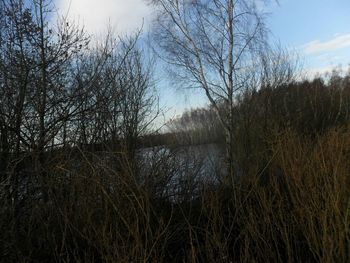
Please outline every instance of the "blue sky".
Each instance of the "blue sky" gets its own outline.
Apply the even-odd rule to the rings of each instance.
[[[268,8],[269,15],[267,19],[267,24],[272,34],[274,40],[278,41],[284,46],[299,53],[304,69],[310,75],[327,71],[341,64],[345,70],[350,62],[350,0],[279,0],[279,5],[271,4]],[[108,22],[118,31],[123,33],[132,31],[144,24],[144,28],[147,29],[152,18],[152,10],[141,0],[56,0],[56,5],[63,13],[67,12],[69,7],[69,15],[84,24],[87,31],[93,33],[104,31]],[[159,82],[160,105],[169,109],[166,115],[168,118],[181,113],[186,108],[206,105],[206,100],[202,93],[196,91],[189,93],[182,91],[177,91],[172,88],[164,80]]]
[[[350,62],[350,0],[280,0],[280,5],[272,7],[271,13],[268,19],[268,25],[274,37],[280,41],[283,46],[286,46],[299,52],[304,62],[304,68],[312,73],[319,71],[321,73],[341,64],[345,70]]]

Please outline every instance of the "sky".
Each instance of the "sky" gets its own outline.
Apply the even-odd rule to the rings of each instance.
[[[350,0],[279,0],[277,4],[270,4],[266,11],[270,12],[267,18],[267,25],[271,32],[272,38],[283,46],[298,53],[303,67],[309,75],[321,74],[341,65],[346,70],[350,62]],[[144,0],[56,0],[56,6],[61,14],[67,14],[71,18],[84,25],[85,29],[92,34],[100,33],[106,31],[106,27],[109,23],[117,33],[123,34],[132,32],[143,26],[144,31],[149,31],[153,13],[151,7],[146,4]],[[171,88],[164,80],[159,80],[160,106],[167,109],[166,118],[181,114],[185,108],[204,106],[207,102],[203,94],[199,92],[188,93]]]
[[[123,34],[131,32],[139,28],[144,24],[144,26],[149,25],[149,23],[152,18],[152,10],[149,5],[146,4],[146,1],[140,0],[54,0],[60,14],[63,15],[68,15],[68,17],[84,25],[85,28],[88,32],[96,34],[106,31],[106,26],[111,25],[115,31]]]
[[[268,23],[271,32],[283,45],[295,50],[299,53],[303,61],[303,66],[310,74],[318,72],[322,73],[340,65],[346,70],[350,62],[350,0],[279,0],[280,5],[272,8]]]

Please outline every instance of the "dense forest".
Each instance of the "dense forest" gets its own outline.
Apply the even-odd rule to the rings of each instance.
[[[141,30],[122,38],[110,30],[104,39],[94,40],[82,28],[62,16],[54,25],[50,19],[56,11],[49,0],[0,0],[0,262],[349,262],[350,251],[350,71],[334,70],[325,75],[303,78],[297,64],[286,50],[268,42],[268,31],[263,22],[263,17],[250,0],[208,0],[194,1],[164,0],[147,1],[159,11],[150,39],[150,49],[145,48]],[[200,89],[208,98],[208,106],[185,111],[181,116],[158,125],[163,110],[159,108],[154,63],[164,63],[177,87]]]

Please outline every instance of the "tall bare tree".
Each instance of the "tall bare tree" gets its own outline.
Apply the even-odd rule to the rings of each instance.
[[[159,14],[155,22],[155,46],[161,57],[172,66],[171,73],[182,87],[202,89],[215,110],[225,130],[226,138],[228,170],[230,174],[234,174],[234,158],[233,153],[234,145],[233,130],[235,126],[234,116],[235,104],[235,97],[240,91],[256,88],[267,81],[266,77],[270,76],[274,59],[271,55],[267,37],[268,31],[264,23],[264,14],[260,13],[255,1],[245,0],[155,0],[151,1],[158,7]]]
[[[53,7],[50,0],[33,0],[29,1],[15,0],[2,0],[2,40],[0,48],[1,58],[0,64],[1,94],[3,98],[0,113],[3,125],[3,130],[11,133],[7,136],[12,146],[9,150],[14,158],[12,162],[14,167],[12,176],[15,186],[18,179],[17,164],[23,157],[23,153],[30,153],[38,175],[43,172],[44,152],[47,148],[57,142],[56,137],[68,117],[75,113],[73,106],[76,100],[78,86],[73,85],[73,65],[74,59],[88,45],[88,38],[83,31],[63,18],[59,20],[57,26],[49,22]]]

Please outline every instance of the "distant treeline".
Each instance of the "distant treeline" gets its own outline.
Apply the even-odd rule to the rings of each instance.
[[[258,90],[247,91],[241,94],[237,97],[234,109],[234,115],[235,131],[239,139],[249,141],[251,136],[261,136],[262,138],[272,131],[276,132],[289,129],[302,134],[314,136],[327,132],[330,128],[341,127],[350,123],[350,71],[346,74],[338,71],[333,71],[330,75],[322,77],[318,77],[311,80],[295,81],[285,85],[281,85],[273,88],[269,87],[262,87]],[[210,107],[187,110],[179,117],[168,122],[167,127],[169,132],[145,137],[145,142],[149,141],[156,145],[180,143],[185,145],[190,144],[225,143],[225,136],[224,131],[215,111]],[[236,142],[237,146],[242,142]]]

